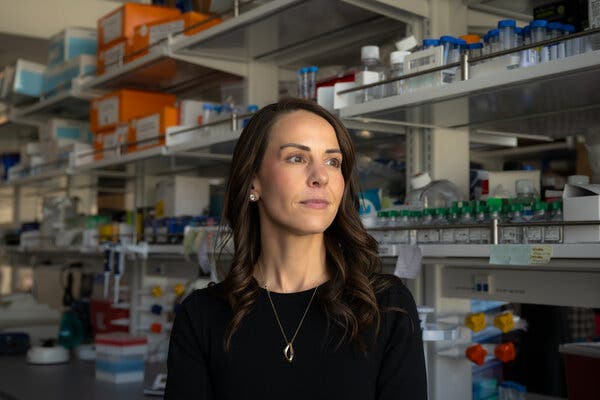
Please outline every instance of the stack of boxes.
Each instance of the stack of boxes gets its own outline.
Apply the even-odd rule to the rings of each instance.
[[[137,337],[131,336],[125,333],[108,333],[106,334],[99,334],[95,336],[96,356],[96,362],[95,375],[97,380],[107,381],[114,383],[144,382],[144,370],[145,362],[148,350],[148,340],[144,337]]]

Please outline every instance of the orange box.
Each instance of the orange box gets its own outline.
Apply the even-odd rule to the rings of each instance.
[[[130,124],[129,139],[129,145],[130,151],[137,151],[157,146],[161,146],[165,144],[166,131],[168,127],[176,126],[178,122],[178,113],[175,107],[170,106],[164,108],[160,111],[132,120]]]
[[[128,152],[128,141],[130,128],[128,123],[117,125],[115,129],[94,133],[94,159],[97,160],[106,159],[120,156]]]
[[[101,75],[119,67],[129,61],[128,57],[130,50],[127,39],[123,38],[118,40],[111,45],[98,51],[97,58],[97,69],[96,71],[97,75]]]
[[[91,102],[90,119],[90,128],[92,132],[96,132],[103,131],[115,128],[117,124],[127,122],[133,118],[142,116],[161,111],[165,107],[170,106],[174,106],[176,97],[174,95],[163,93],[121,89],[96,99]]]
[[[152,5],[133,3],[127,3],[101,18],[97,21],[98,31],[98,50],[103,49],[120,39],[127,38],[132,39],[134,32],[134,28],[139,25],[170,18],[174,18],[181,15],[180,11],[176,9]]]

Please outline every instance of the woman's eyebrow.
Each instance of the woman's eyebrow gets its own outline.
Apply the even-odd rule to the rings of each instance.
[[[285,148],[290,147],[294,147],[304,151],[310,152],[311,148],[307,146],[301,144],[293,143],[288,143],[280,146],[280,150],[282,150]],[[338,153],[342,154],[340,149],[328,149],[324,152],[328,154],[333,153]]]

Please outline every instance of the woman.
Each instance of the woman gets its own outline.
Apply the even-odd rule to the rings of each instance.
[[[267,106],[254,115],[242,133],[234,150],[224,208],[224,217],[231,229],[235,249],[230,270],[223,282],[192,293],[184,302],[174,321],[168,359],[168,375],[165,399],[358,399],[401,399],[418,400],[426,398],[426,383],[421,331],[414,301],[410,293],[398,278],[379,273],[381,266],[376,242],[361,225],[354,166],[355,154],[349,134],[337,118],[313,102],[295,99],[288,99]]]

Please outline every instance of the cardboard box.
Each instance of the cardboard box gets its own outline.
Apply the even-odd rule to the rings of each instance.
[[[135,27],[142,24],[178,17],[180,14],[179,10],[165,7],[133,3],[127,3],[110,13],[102,17],[98,21],[98,50],[103,49],[120,39],[127,38],[132,39]]]
[[[128,49],[128,44],[127,39],[120,39],[111,45],[98,51],[96,73],[100,75],[120,67],[127,62],[130,61],[128,57],[129,54]]]
[[[178,121],[177,111],[175,107],[164,107],[160,112],[154,113],[131,121],[128,144],[130,151],[138,151],[144,149],[164,145],[167,128],[177,125]]]
[[[135,28],[132,43],[131,50],[133,57],[138,57],[147,54],[149,47],[165,39],[170,35],[183,32],[186,35],[192,35],[207,29],[222,22],[222,19],[213,15],[195,12],[187,12],[179,16],[165,20],[152,22],[140,25]]]
[[[130,125],[127,123],[117,125],[115,129],[103,132],[99,132],[94,135],[93,148],[94,146],[94,159],[97,160],[118,157],[128,152],[127,143],[130,129]]]
[[[92,137],[88,123],[84,121],[55,118],[51,118],[44,124],[40,130],[40,142],[55,140],[60,145],[65,145],[78,142],[91,143]]]
[[[169,178],[156,184],[155,196],[155,218],[187,216],[201,215],[205,209],[209,207],[210,191],[209,179],[205,178],[175,175]]]
[[[97,53],[97,29],[69,27],[50,38],[47,63],[49,67],[59,65],[80,55],[90,55],[95,56]]]
[[[165,107],[174,106],[175,102],[175,96],[170,94],[132,90],[122,89],[108,94],[91,102],[90,120],[90,124],[92,132],[104,131],[115,128],[117,124],[127,122],[134,118],[145,116],[160,111]]]
[[[43,87],[44,75],[46,71],[46,65],[40,64],[20,59],[13,65],[5,68],[4,75],[2,93],[2,97],[8,100],[11,104],[16,105],[22,104],[33,101],[42,95]]]
[[[80,55],[66,62],[47,69],[44,75],[43,90],[43,94],[47,96],[47,95],[71,88],[73,79],[85,76],[91,76],[96,74],[96,67],[97,61],[95,56],[89,55]]]
[[[83,165],[88,164],[94,161],[94,148],[92,144],[86,143],[76,143],[68,145],[63,149],[68,152],[69,156],[69,167],[77,167]]]
[[[566,184],[563,193],[563,217],[564,221],[582,221],[587,220],[600,221],[600,185],[576,185]],[[596,226],[564,226],[564,235],[565,243],[579,243],[600,242],[600,225]]]

